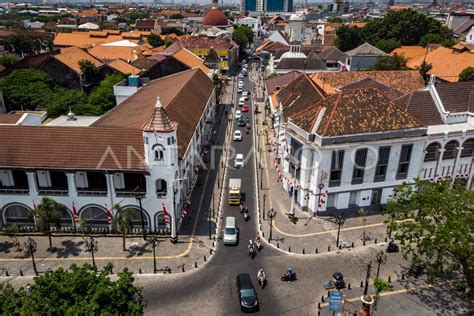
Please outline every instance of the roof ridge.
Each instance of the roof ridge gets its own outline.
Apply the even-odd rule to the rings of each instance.
[[[341,91],[338,96],[336,100],[335,104],[332,111],[331,112],[330,116],[326,125],[321,136],[324,136],[326,133],[328,129],[332,119],[335,114],[336,110],[338,106],[343,93],[345,92],[343,91]]]

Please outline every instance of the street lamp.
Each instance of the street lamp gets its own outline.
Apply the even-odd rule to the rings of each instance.
[[[263,220],[265,220],[265,205],[266,199],[266,195],[264,192],[263,197],[263,209],[262,213],[263,217]]]
[[[93,266],[96,268],[94,253],[94,251],[98,251],[97,250],[98,241],[93,238],[95,237],[91,236],[88,236],[84,238],[85,240],[85,245],[86,251],[90,251],[91,253]]]
[[[321,181],[318,185],[318,191],[319,189],[318,196],[318,203],[317,210],[316,214],[319,215],[320,208],[321,202],[322,190],[324,189],[324,185]]]
[[[370,277],[370,273],[372,266],[372,261],[366,262],[367,268],[365,283],[364,291],[363,295],[367,295],[368,291],[368,282]]]
[[[270,223],[270,227],[269,242],[272,240],[272,233],[273,223],[273,219],[276,215],[276,213],[274,209],[272,208],[268,211],[267,215],[269,219]]]
[[[172,243],[177,243],[178,239],[178,232],[177,234],[178,226],[177,222],[176,203],[176,193],[174,187],[174,183],[178,181],[187,180],[187,178],[178,178],[180,179],[175,179],[171,181],[171,186],[173,197],[172,195],[173,209],[173,214],[172,218],[173,222],[171,226],[171,237],[170,239]]]
[[[142,204],[142,199],[144,198],[144,194],[140,192],[137,191],[135,195],[136,200],[138,201],[140,212],[141,225],[142,227],[143,240],[146,240],[146,233],[144,219]],[[138,191],[138,186],[137,189]]]
[[[386,263],[387,257],[387,256],[383,250],[382,250],[376,254],[376,261],[378,264],[376,276],[377,278],[379,277],[380,267],[381,265]]]
[[[24,247],[30,252],[32,260],[33,269],[36,275],[38,275],[38,273],[35,261],[34,254],[34,253],[37,249],[37,242],[30,237],[29,236],[26,242],[24,242]]]
[[[343,224],[344,224],[345,220],[345,218],[341,215],[335,217],[335,222],[338,226],[337,236],[336,245],[338,247],[339,247],[340,229]]]
[[[147,240],[151,243],[153,252],[153,270],[155,274],[157,270],[156,263],[156,246],[159,245],[160,241],[159,241],[157,236],[152,235],[147,237]]]

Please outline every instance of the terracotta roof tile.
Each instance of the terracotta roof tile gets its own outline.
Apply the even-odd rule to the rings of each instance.
[[[302,73],[297,71],[293,71],[288,73],[281,75],[278,76],[268,80],[265,80],[266,90],[269,95],[274,93],[276,90],[280,90],[297,78],[301,75],[302,75]]]
[[[119,35],[110,35],[105,38],[103,37],[93,37],[87,32],[76,32],[78,33],[72,32],[74,33],[57,33],[57,34],[53,42],[54,46],[80,46],[96,44],[101,43],[107,43],[122,40],[122,37]]]
[[[67,48],[63,48],[60,50],[60,54],[54,55],[51,57],[58,60],[79,74],[81,71],[79,64],[80,60],[86,60],[91,62],[97,67],[103,66],[103,63],[83,50],[79,48],[75,47],[69,47]]]
[[[427,48],[420,46],[402,46],[398,48],[397,48],[391,52],[391,55],[403,55],[407,60],[411,60],[415,58],[418,58],[425,55],[428,51]]]
[[[341,88],[341,90],[355,89],[370,88],[375,88],[381,92],[392,101],[399,98],[403,96],[403,93],[375,80],[371,78],[365,78],[361,80],[352,84],[350,84]]]
[[[116,46],[106,46],[98,45],[88,50],[89,54],[90,54],[100,60],[105,61],[110,61],[118,59],[129,60],[134,61],[139,58],[143,59],[145,58],[140,49],[136,47]]]
[[[425,127],[407,112],[403,111],[399,106],[391,101],[376,89],[370,88],[368,89],[359,89],[345,90],[329,97],[289,117],[292,122],[310,132],[313,128],[314,123],[319,112],[325,110],[317,130],[318,135],[329,137],[400,130]]]
[[[310,58],[282,58],[275,69],[281,70],[284,69],[306,70],[326,70],[326,65],[319,57],[315,56]]]
[[[467,51],[459,53],[456,52],[452,49],[444,47],[440,47],[430,52],[425,56],[421,56],[408,61],[407,66],[414,69],[422,64],[423,60],[432,65],[432,67],[428,72],[429,75],[433,75],[443,80],[450,82],[457,82],[459,79],[459,75],[466,67],[474,67],[474,53],[468,52]]]
[[[417,70],[407,71],[367,71],[345,72],[329,72],[317,73],[310,76],[312,80],[328,93],[333,93],[338,89],[366,78],[371,78],[396,90],[406,94],[422,89],[425,85],[423,79]]]
[[[16,124],[18,121],[22,116],[22,114],[0,114],[0,124]]]
[[[180,72],[170,76],[151,81],[148,85],[108,112],[104,116],[94,123],[94,126],[105,127],[123,127],[135,129],[141,129],[150,119],[155,110],[156,100],[158,96],[166,112],[171,120],[178,123],[177,133],[179,149],[179,157],[182,158],[187,150],[190,141],[196,129],[203,111],[213,91],[214,87],[212,80],[198,68]]]
[[[422,122],[425,126],[436,125],[440,125],[444,123],[435,104],[428,91],[417,91],[410,94],[404,96],[394,101],[404,110],[407,111],[413,115],[418,121]]]
[[[199,67],[204,73],[208,74],[209,72],[209,68],[205,65],[203,60],[188,50],[183,48],[172,55],[173,57],[181,62],[191,68]]]
[[[177,126],[177,122],[172,122],[162,105],[158,96],[156,103],[155,108],[149,121],[145,123],[141,130],[145,131],[168,132],[176,130]]]
[[[215,49],[226,49],[228,50],[238,46],[236,43],[231,40],[220,38],[214,38],[195,36],[191,36],[193,37],[181,38],[180,37],[179,42],[182,47],[189,49],[208,48],[212,47]]]
[[[139,75],[137,74],[141,73],[141,69],[138,68],[132,65],[121,59],[117,59],[107,64],[109,66],[118,71],[124,74]]]
[[[144,148],[141,131],[121,128],[66,127],[46,126],[0,126],[0,167],[11,168],[11,167],[32,168],[90,169],[113,170],[146,170],[144,164]],[[138,158],[134,153],[138,153]]]

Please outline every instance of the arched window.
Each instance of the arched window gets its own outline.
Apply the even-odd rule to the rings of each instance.
[[[18,204],[7,206],[4,210],[4,221],[5,225],[19,224],[23,226],[33,226],[35,225],[32,212],[30,209],[25,206]]]
[[[140,210],[140,209],[135,206],[125,206],[123,209],[123,214],[120,213],[117,215],[119,218],[123,216],[127,216],[131,223],[133,229],[142,229]],[[144,226],[147,231],[149,228],[149,223],[147,214],[145,210],[143,210],[143,214]]]
[[[425,152],[424,162],[436,161],[439,159],[439,155],[440,151],[439,151],[441,147],[439,143],[435,142],[433,143],[432,143],[426,147]]]
[[[154,152],[154,160],[157,161],[163,161],[164,159],[164,154],[165,148],[160,144],[155,144],[152,148],[152,149]]]
[[[466,140],[463,144],[463,149],[460,155],[461,158],[472,157],[474,157],[474,138],[473,138]]]
[[[157,197],[161,198],[166,196],[167,194],[167,183],[165,180],[161,179],[157,179],[155,183],[156,183],[156,189]]]
[[[57,226],[58,228],[63,227],[69,227],[73,226],[73,218],[71,214],[68,210],[64,205],[60,205],[60,207],[58,210],[58,212],[60,216],[60,220]]]
[[[93,228],[107,228],[108,226],[107,218],[106,213],[104,209],[98,206],[89,206],[84,209],[80,214],[80,218],[85,222],[88,227]]]
[[[163,212],[160,212],[156,214],[155,223],[155,229],[158,230],[164,230],[168,229],[168,226],[165,219],[164,214]]]
[[[447,143],[444,148],[445,149],[442,160],[446,160],[451,159],[455,159],[457,155],[457,148],[459,147],[459,143],[456,141],[454,140]]]

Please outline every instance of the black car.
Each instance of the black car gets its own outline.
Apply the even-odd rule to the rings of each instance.
[[[257,295],[254,288],[250,275],[247,273],[241,273],[237,275],[236,281],[237,291],[238,291],[241,308],[241,310],[246,311],[256,311],[259,309]]]
[[[336,289],[342,289],[346,287],[346,286],[342,273],[337,272],[333,274],[334,281]]]

